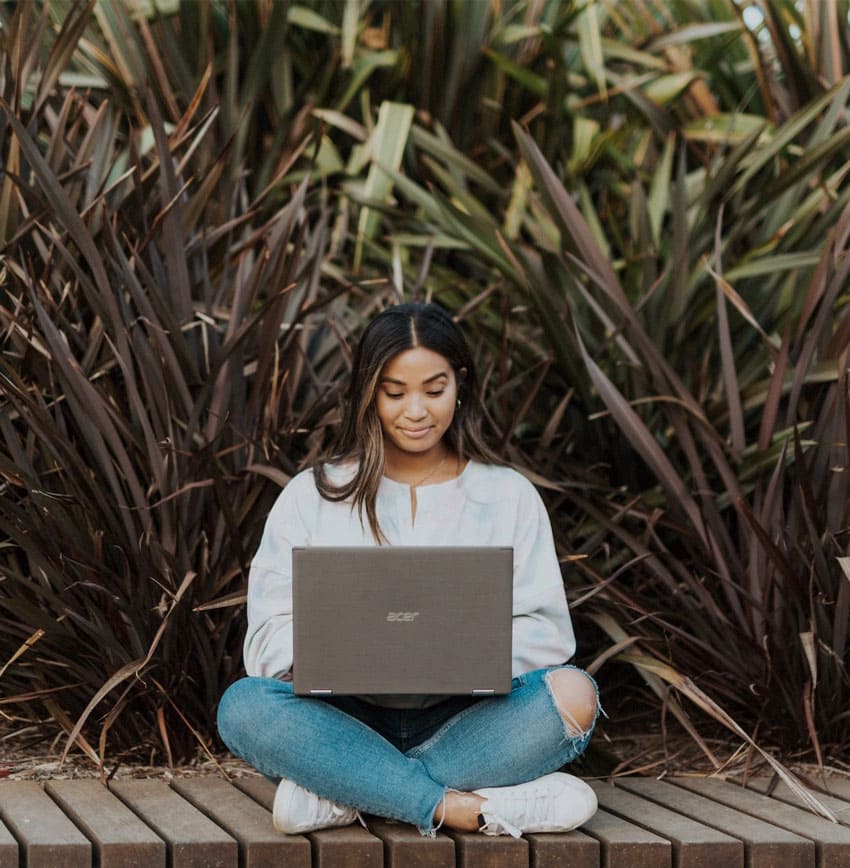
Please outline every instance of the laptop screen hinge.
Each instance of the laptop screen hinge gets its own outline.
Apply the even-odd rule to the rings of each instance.
[[[472,696],[495,696],[495,689],[472,689]]]
[[[329,696],[333,695],[333,689],[310,689],[309,693],[313,696]]]

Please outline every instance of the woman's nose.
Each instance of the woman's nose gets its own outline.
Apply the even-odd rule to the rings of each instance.
[[[411,395],[406,403],[405,412],[409,419],[416,420],[423,418],[426,414],[425,403],[419,396]]]

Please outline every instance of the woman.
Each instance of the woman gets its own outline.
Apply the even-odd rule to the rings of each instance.
[[[583,781],[555,770],[576,758],[588,744],[598,715],[598,693],[591,677],[565,662],[574,654],[575,642],[547,513],[536,490],[522,475],[503,464],[484,444],[473,359],[459,329],[440,306],[429,304],[402,304],[383,311],[367,326],[356,352],[344,416],[333,458],[293,477],[273,507],[250,572],[245,662],[248,676],[228,688],[217,713],[220,733],[230,750],[279,783],[273,810],[275,827],[292,834],[352,822],[361,811],[413,823],[430,836],[442,825],[456,830],[503,834],[574,829],[596,810],[595,794]],[[514,548],[513,683],[508,696],[475,700],[465,697],[341,697],[325,700],[294,696],[288,678],[292,666],[291,549],[297,545],[379,545],[509,545]]]

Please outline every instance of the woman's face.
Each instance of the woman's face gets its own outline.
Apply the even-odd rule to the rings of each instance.
[[[407,454],[425,455],[442,452],[441,440],[453,420],[457,398],[457,384],[455,375],[447,359],[441,355],[422,346],[400,352],[385,365],[379,381],[376,396],[376,407],[383,431],[385,446],[388,450],[395,448]]]

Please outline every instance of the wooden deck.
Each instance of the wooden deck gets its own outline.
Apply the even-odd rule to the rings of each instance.
[[[368,831],[359,825],[298,836],[285,836],[274,831],[269,814],[275,787],[263,778],[243,778],[230,783],[216,776],[176,780],[170,785],[158,780],[113,781],[108,790],[94,780],[54,780],[43,785],[30,782],[0,782],[0,868],[115,868],[121,866],[192,868],[211,866],[305,868],[579,868],[850,868],[850,780],[836,781],[823,801],[839,819],[838,825],[798,808],[794,795],[781,786],[767,796],[767,781],[755,781],[746,789],[729,782],[688,777],[663,781],[636,778],[618,779],[616,786],[594,782],[601,810],[581,830],[566,834],[530,835],[523,839],[440,832],[435,840],[426,839],[410,826],[367,817]]]

